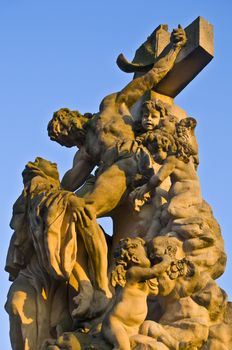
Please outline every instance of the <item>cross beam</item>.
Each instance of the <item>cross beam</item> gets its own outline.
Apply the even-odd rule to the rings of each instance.
[[[214,54],[213,30],[213,26],[202,17],[199,17],[188,26],[185,29],[187,37],[187,45],[183,48],[178,56],[173,68],[161,82],[155,87],[155,91],[159,93],[173,98],[181,92],[212,59]],[[135,72],[134,78],[147,72],[158,58],[164,56],[170,47],[170,35],[167,25],[160,25],[137,50],[134,58],[132,62],[128,62],[122,54],[118,56],[117,63],[119,68],[126,72]]]

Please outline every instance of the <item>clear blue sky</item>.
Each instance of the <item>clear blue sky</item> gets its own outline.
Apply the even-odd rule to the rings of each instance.
[[[197,132],[200,152],[200,163],[199,173],[204,197],[212,206],[214,213],[222,228],[228,260],[227,270],[219,282],[232,300],[232,285],[231,281],[232,269],[232,236],[230,230],[232,192],[231,187],[231,153],[232,127],[230,106],[231,100],[231,59],[232,55],[231,40],[231,20],[232,4],[231,0],[216,1],[208,0],[163,1],[151,0],[140,1],[72,0],[2,0],[0,4],[0,104],[2,133],[1,138],[1,231],[0,260],[1,266],[0,315],[2,333],[1,348],[10,349],[8,337],[8,319],[3,307],[9,285],[6,274],[3,269],[11,232],[8,225],[11,216],[12,206],[22,189],[21,173],[26,162],[38,156],[57,162],[61,176],[71,165],[74,150],[63,148],[48,139],[46,129],[47,124],[53,112],[61,107],[77,108],[82,112],[97,112],[99,103],[104,96],[120,89],[128,82],[131,76],[120,71],[114,63],[118,54],[122,51],[128,59],[132,59],[136,49],[159,24],[167,23],[171,29],[180,23],[185,27],[200,15],[204,17],[215,26],[215,58],[204,70],[176,99],[176,103],[198,120]]]

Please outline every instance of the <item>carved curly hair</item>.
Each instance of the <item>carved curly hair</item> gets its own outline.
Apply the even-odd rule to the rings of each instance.
[[[155,99],[153,100],[149,100],[144,102],[142,106],[139,120],[135,121],[134,125],[134,129],[135,135],[139,135],[145,131],[143,127],[142,126],[142,116],[144,111],[146,110],[155,109],[159,111],[160,113],[160,118],[163,119],[167,118],[168,115],[170,115],[170,110],[169,106],[160,100],[159,99]]]
[[[115,261],[117,265],[123,265],[126,267],[131,260],[135,255],[135,251],[138,246],[140,245],[144,246],[145,245],[145,241],[141,238],[137,237],[138,238],[129,238],[121,239],[119,242],[119,246],[116,250],[114,254]]]
[[[199,163],[198,156],[198,151],[196,143],[191,144],[191,137],[194,137],[194,130],[197,123],[195,119],[189,117],[178,121],[174,116],[170,116],[170,115],[165,118],[170,118],[170,122],[175,124],[173,130],[169,130],[168,127],[162,126],[157,129],[147,132],[143,134],[136,138],[137,141],[147,147],[152,154],[156,153],[161,149],[166,152],[170,155],[175,155],[179,159],[188,164],[190,157],[193,157],[196,167]],[[167,119],[167,126],[169,122]]]
[[[54,113],[52,118],[48,124],[47,128],[50,139],[56,141],[62,145],[65,145],[66,147],[70,147],[74,146],[71,136],[78,131],[78,139],[80,143],[84,142],[86,131],[86,127],[87,123],[93,114],[87,113],[83,115],[78,111],[72,111],[67,108],[62,108]]]
[[[177,123],[176,127],[176,131],[175,140],[177,148],[176,156],[180,159],[187,163],[189,162],[191,156],[193,157],[195,165],[197,166],[199,164],[198,153],[196,146],[194,147],[189,141],[189,133],[193,133],[194,130],[197,124],[197,121],[193,118],[189,117],[181,120]]]
[[[145,242],[142,238],[136,237],[138,238],[129,238],[121,239],[119,242],[119,246],[116,250],[114,254],[116,265],[111,274],[111,283],[114,288],[117,285],[124,287],[126,283],[126,271],[128,268],[130,263],[133,258],[137,258],[135,251],[138,246],[140,245],[145,246]]]

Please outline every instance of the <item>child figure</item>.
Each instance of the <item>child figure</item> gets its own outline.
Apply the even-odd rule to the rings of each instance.
[[[160,100],[156,99],[144,102],[141,111],[141,118],[135,125],[136,141],[146,147],[152,156],[154,152],[153,145],[155,136],[162,130],[162,135],[169,134],[170,136],[175,133],[176,125],[178,119],[169,113],[169,106]],[[148,224],[147,217],[145,213],[145,222],[142,221],[142,230],[147,235],[147,231],[152,224],[152,233],[156,232],[160,232],[161,228],[160,218],[162,205],[167,201],[167,192],[171,186],[169,176],[157,190],[152,199],[152,223]],[[141,199],[135,197],[133,205],[136,212],[141,212],[141,220],[145,211],[140,208],[147,202],[150,202],[151,197],[150,193],[146,193]],[[161,165],[154,161],[152,165],[154,173],[158,172],[161,166]],[[151,235],[148,239],[153,237],[155,235]]]
[[[164,255],[159,263],[151,267],[151,263],[146,254],[145,243],[141,238],[127,238],[121,240],[119,244],[118,255],[116,262],[116,267],[112,274],[112,285],[117,286],[113,304],[103,321],[102,328],[102,334],[108,342],[114,346],[114,350],[131,350],[130,337],[137,335],[139,332],[139,328],[144,321],[147,315],[147,297],[150,293],[154,295],[158,295],[158,290],[156,277],[164,273],[169,267],[171,260],[168,255]]]
[[[150,149],[153,148],[152,154],[155,161],[162,165],[157,174],[153,175],[148,182],[148,183],[134,190],[131,194],[131,198],[134,199],[143,200],[146,193],[156,189],[159,186],[170,176],[171,182],[171,187],[168,193],[167,201],[168,201],[167,211],[173,218],[184,218],[189,216],[193,216],[194,206],[201,203],[202,199],[199,181],[196,171],[196,164],[198,163],[197,152],[197,146],[194,134],[194,130],[196,125],[196,120],[193,118],[186,118],[177,123],[175,133],[169,132],[166,130],[159,129],[154,132],[153,137],[152,144],[150,144]]]

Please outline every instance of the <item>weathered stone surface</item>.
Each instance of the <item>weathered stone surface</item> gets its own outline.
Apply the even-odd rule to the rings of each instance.
[[[172,97],[186,85],[204,66],[212,56],[211,26],[200,17],[185,30],[179,27],[173,31],[171,38],[165,26],[160,26],[137,52],[134,61],[149,64],[150,57],[154,63],[144,74],[139,75],[120,91],[104,98],[96,114],[84,114],[64,108],[56,112],[48,125],[48,132],[51,139],[67,147],[78,147],[72,168],[68,170],[60,183],[57,165],[39,157],[27,164],[23,172],[23,192],[14,204],[11,226],[14,231],[7,256],[6,268],[13,282],[8,294],[6,309],[10,318],[10,336],[13,350],[82,350],[86,349],[151,350],[232,350],[232,309],[226,294],[214,281],[225,272],[226,257],[221,231],[210,207],[203,199],[197,169],[199,162],[197,142],[195,132],[197,121],[175,104]],[[104,215],[113,219],[113,238],[107,235],[96,220]],[[127,69],[139,68],[125,62]]]

